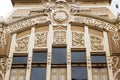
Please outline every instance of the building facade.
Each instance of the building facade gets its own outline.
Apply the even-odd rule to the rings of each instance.
[[[12,0],[14,7],[13,11],[10,14],[6,20],[0,19],[0,58],[0,80],[120,80],[120,21],[113,13],[110,8],[111,0]]]

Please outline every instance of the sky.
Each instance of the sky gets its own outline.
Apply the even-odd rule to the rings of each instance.
[[[11,1],[12,0],[0,0],[0,16],[3,16],[4,18],[7,17],[7,16],[11,11],[13,8]]]

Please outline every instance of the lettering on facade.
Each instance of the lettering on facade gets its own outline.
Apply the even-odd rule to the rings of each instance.
[[[118,48],[119,46],[119,39],[120,41],[118,34],[118,27],[117,27],[114,25],[107,22],[101,20],[95,19],[89,17],[77,16],[72,16],[71,19],[72,17],[71,21],[74,22],[79,23],[83,23],[97,27],[99,27],[99,28],[107,30],[112,32],[114,35],[112,38],[116,47]]]
[[[48,17],[46,16],[39,16],[39,17],[26,20],[16,23],[12,25],[8,26],[4,28],[5,33],[12,33],[22,29],[30,26],[35,26],[33,25],[43,23],[48,21]]]

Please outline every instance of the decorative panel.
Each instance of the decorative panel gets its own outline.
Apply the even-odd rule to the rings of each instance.
[[[84,47],[84,33],[78,32],[72,32],[72,46],[75,47]]]
[[[54,31],[54,36],[53,43],[56,44],[66,44],[66,31],[62,30],[64,31],[60,30],[62,31]]]
[[[103,39],[102,37],[98,37],[98,36],[91,35],[90,37],[91,49],[93,51],[103,51],[104,50]]]
[[[47,32],[39,32],[41,33],[36,33],[35,36],[35,47],[47,47]]]
[[[27,36],[25,37],[23,37],[16,40],[15,51],[19,51],[17,52],[22,51],[20,52],[28,51],[28,47],[29,37]]]
[[[112,62],[112,66],[114,75],[114,80],[119,80],[120,78],[120,63],[119,65],[120,61],[120,56],[112,56],[111,58]]]

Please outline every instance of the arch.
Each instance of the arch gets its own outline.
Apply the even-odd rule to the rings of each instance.
[[[90,16],[78,15],[71,15],[70,20],[70,22],[77,23],[77,24],[81,23],[79,24],[83,23],[87,25],[93,26],[97,28],[101,28],[101,29],[109,31],[113,33],[114,34],[112,38],[116,47],[119,48],[119,39],[118,30],[118,26],[117,26],[114,24],[107,21],[96,18]],[[25,18],[13,23],[9,23],[11,24],[5,27],[4,26],[4,30],[3,33],[8,34],[16,32],[20,30],[27,29],[38,24],[45,24],[50,22],[50,20],[49,16],[45,15],[38,15],[34,16]]]

